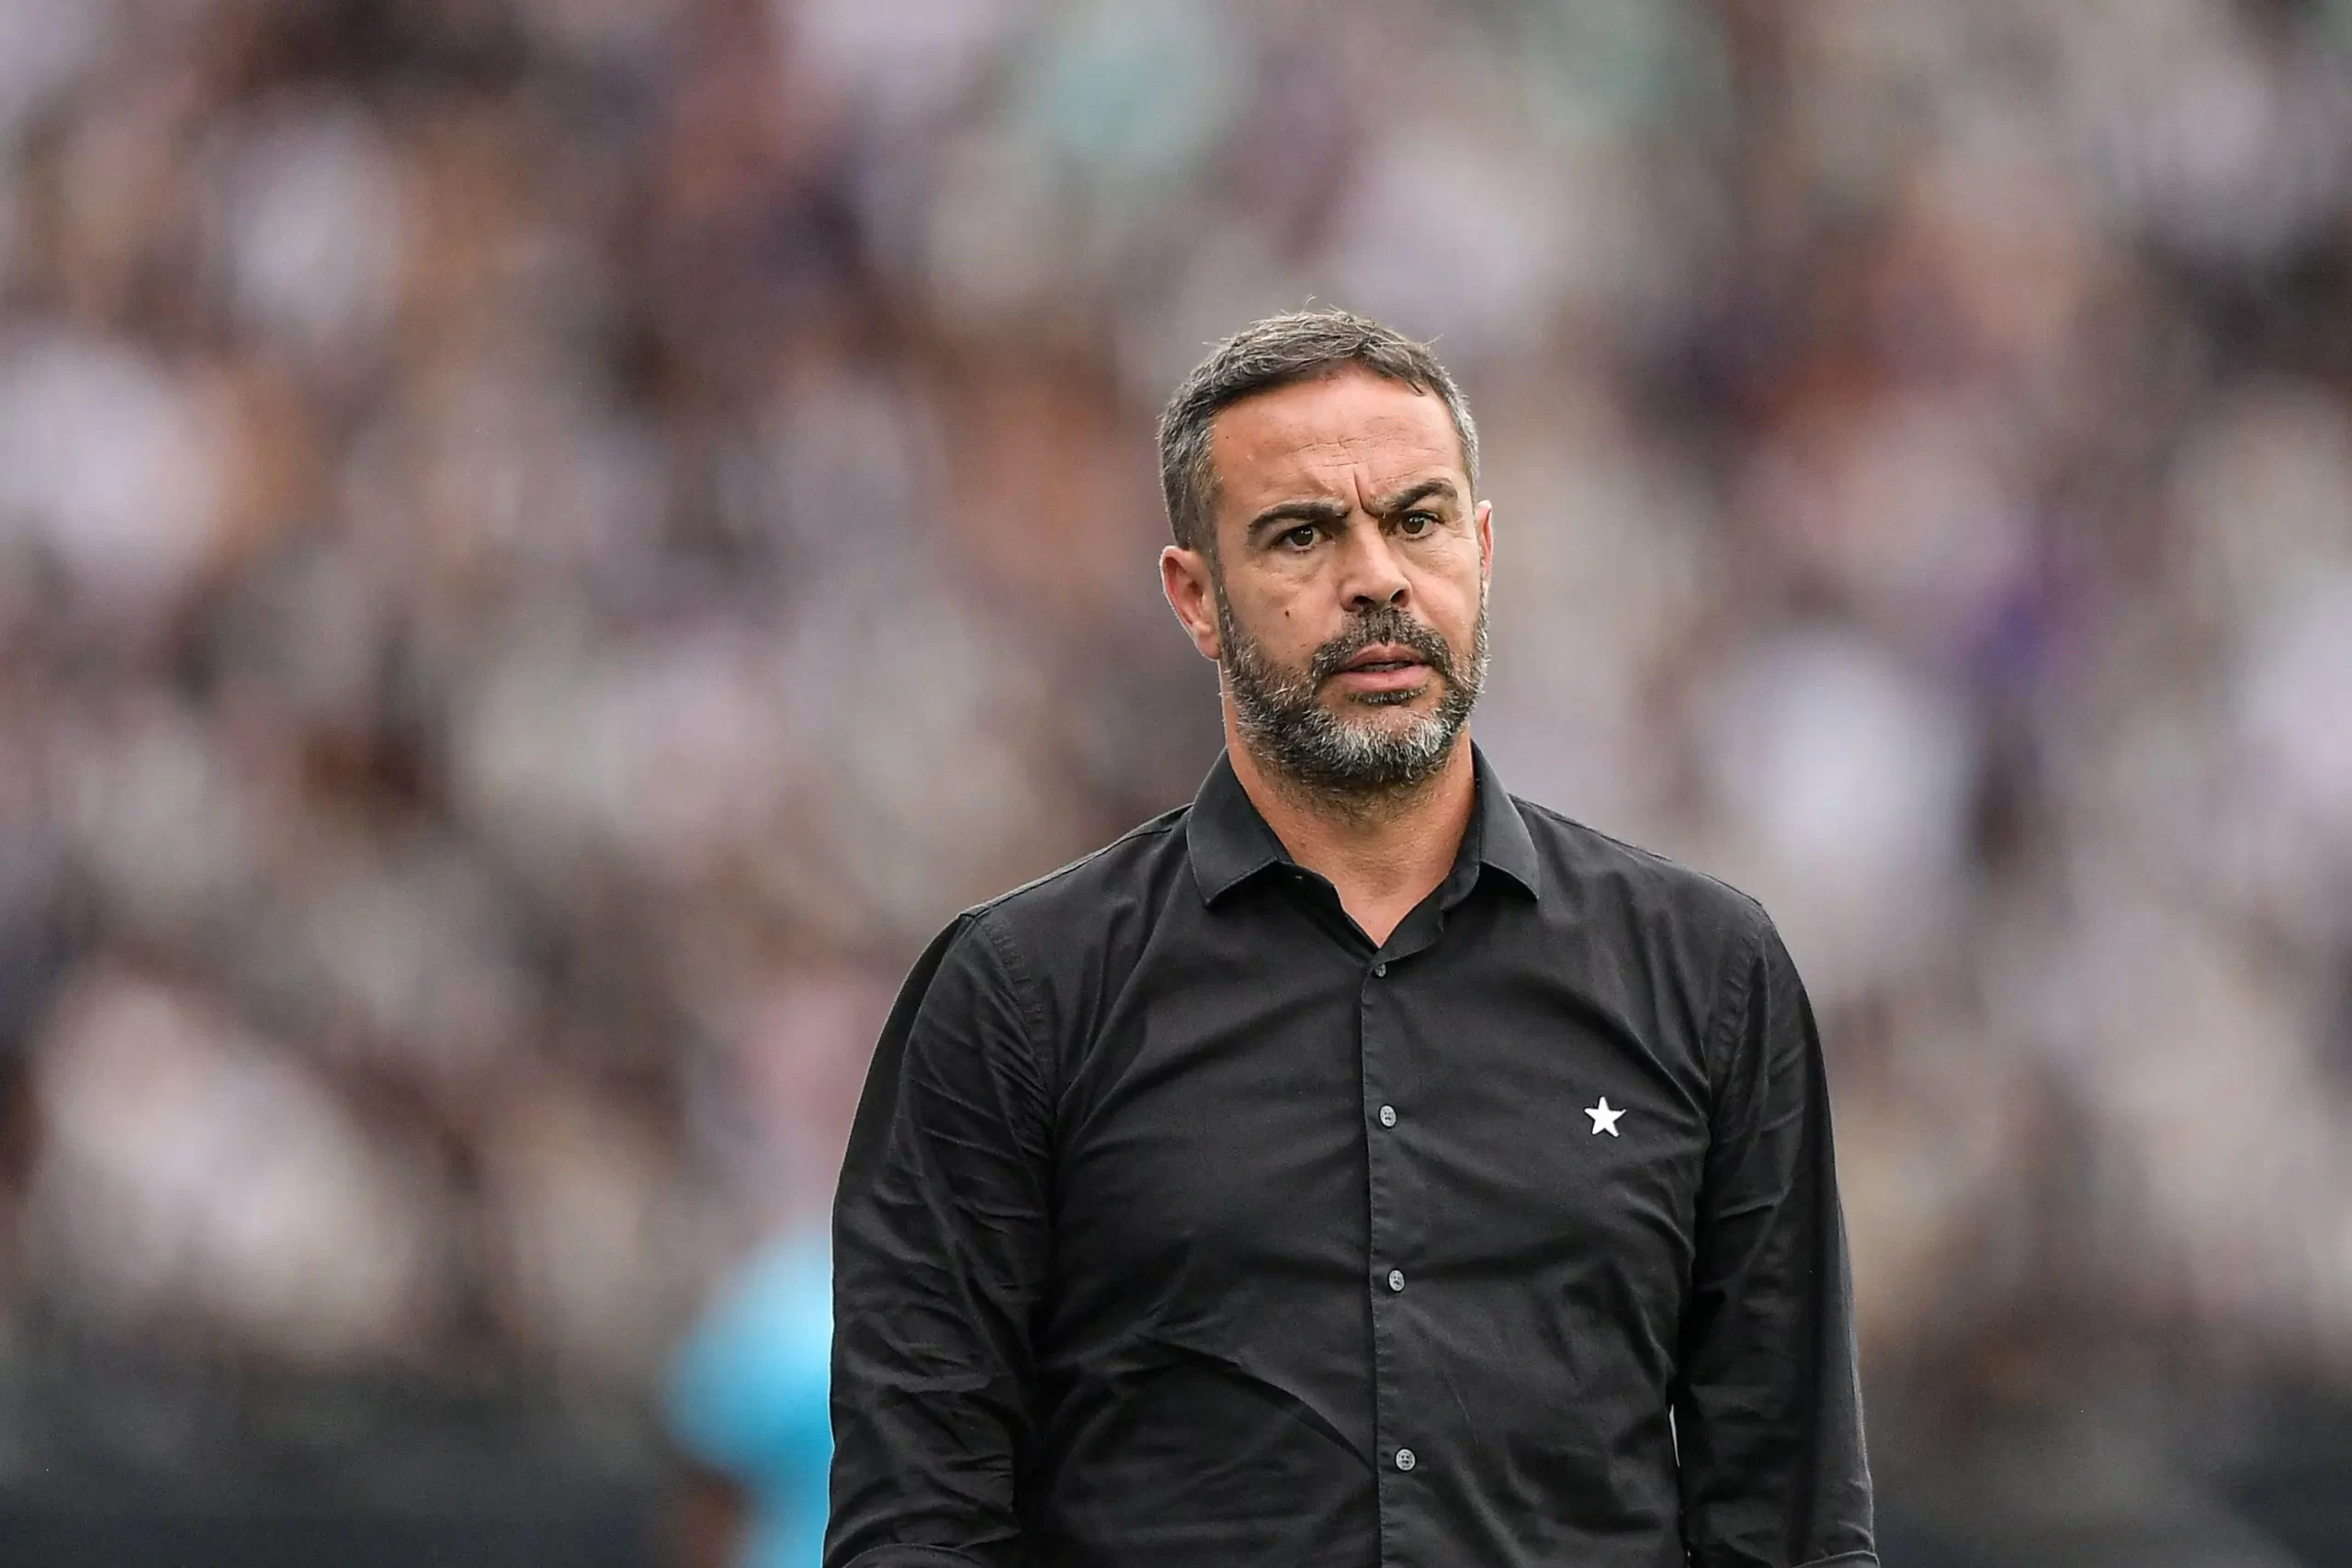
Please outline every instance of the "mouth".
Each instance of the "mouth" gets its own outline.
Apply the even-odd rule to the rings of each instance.
[[[1389,672],[1424,667],[1428,661],[1412,649],[1396,645],[1374,645],[1359,651],[1340,667],[1339,673]]]
[[[1382,643],[1360,650],[1334,671],[1334,678],[1346,689],[1366,697],[1398,699],[1420,687],[1428,676],[1429,661],[1408,647]]]

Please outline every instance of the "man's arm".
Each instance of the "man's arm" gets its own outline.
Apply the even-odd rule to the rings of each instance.
[[[1049,1257],[1046,1201],[1051,1111],[1040,1055],[1010,959],[981,915],[965,915],[933,942],[907,980],[874,1055],[844,1159],[834,1207],[834,1335],[831,1406],[835,1447],[824,1561],[828,1568],[1011,1568],[1019,1559],[1014,1483],[1032,1445],[1030,1320]]]
[[[1675,1408],[1686,1548],[1694,1568],[1787,1568],[1876,1564],[1871,1491],[1864,1444],[1849,1269],[1833,1162],[1829,1105],[1817,1027],[1793,964],[1770,921],[1760,919],[1726,977],[1707,1045],[1714,1096],[1713,1136],[1699,1207],[1696,1258],[1685,1314]]]

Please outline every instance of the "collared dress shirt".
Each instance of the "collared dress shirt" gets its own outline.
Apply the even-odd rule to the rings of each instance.
[[[1222,759],[1194,800],[1073,865],[958,917],[915,964],[874,1056],[836,1194],[831,1568],[1847,1568],[1877,1562],[1827,1096],[1817,1032],[1793,965],[1761,908],[1723,885],[1507,795],[1480,754],[1474,814],[1449,876],[1379,944],[1355,926],[1327,881],[1293,863]]]

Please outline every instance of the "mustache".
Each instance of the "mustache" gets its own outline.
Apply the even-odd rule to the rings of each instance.
[[[1443,637],[1393,604],[1361,613],[1341,633],[1317,649],[1306,670],[1311,686],[1318,688],[1351,659],[1368,647],[1385,643],[1410,649],[1450,684],[1458,684],[1450,649]]]

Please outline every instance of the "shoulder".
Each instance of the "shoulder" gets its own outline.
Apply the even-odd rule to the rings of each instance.
[[[1546,807],[1513,796],[1543,864],[1547,888],[1555,892],[1566,918],[1583,931],[1617,935],[1626,945],[1670,951],[1688,979],[1703,985],[1778,942],[1770,918],[1757,898],[1731,884],[1662,853],[1616,838]]]
[[[1535,842],[1546,879],[1547,922],[1564,942],[1594,953],[1600,986],[1634,1017],[1653,1004],[1662,1009],[1657,1021],[1690,1044],[1713,1078],[1723,1070],[1716,1041],[1720,1028],[1744,1012],[1760,971],[1788,969],[1787,954],[1770,918],[1758,899],[1730,884],[1664,854],[1617,839],[1539,805],[1516,800]]]
[[[1189,806],[1155,817],[1086,856],[964,910],[937,940],[950,967],[962,970],[1000,1006],[1019,1014],[1030,1037],[1055,1051],[1083,1034],[1101,998],[1132,970],[1170,908],[1196,897],[1184,829]]]
[[[1153,902],[1179,882],[1190,883],[1190,870],[1183,828],[1191,808],[1188,804],[1145,821],[1101,848],[966,910],[959,919],[994,943],[1020,949],[1041,943],[1061,948],[1100,939],[1120,912]]]
[[[1102,971],[1103,955],[1119,931],[1138,925],[1131,912],[1142,907],[1155,883],[1169,881],[1170,855],[1188,883],[1181,808],[1139,825],[1113,842],[1060,868],[960,911],[939,931],[909,972],[890,1029],[910,1028],[918,1013],[995,1019],[1013,1032],[1039,1039],[1050,1038],[1072,981]]]

